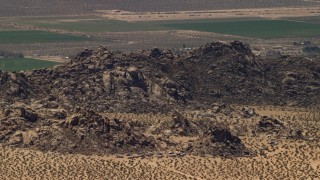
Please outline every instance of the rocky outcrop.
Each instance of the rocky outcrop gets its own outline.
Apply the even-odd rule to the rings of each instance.
[[[265,116],[264,115],[258,123],[257,126],[259,131],[266,132],[278,132],[286,127],[279,121],[279,120]]]
[[[207,133],[203,136],[199,142],[196,142],[193,148],[193,151],[203,155],[208,154],[214,156],[223,156],[227,157],[236,156],[251,156],[255,154],[250,149],[246,148],[244,144],[242,143],[240,138],[234,135],[230,132],[227,127],[215,126],[211,128],[210,128]]]
[[[210,133],[212,137],[212,142],[215,142],[224,143],[228,145],[230,144],[234,144],[236,145],[241,143],[241,140],[237,137],[231,134],[231,132],[226,129],[214,127],[210,131]]]
[[[17,114],[12,113],[7,117],[3,119],[0,119],[0,141],[5,145],[19,147],[30,147],[45,151],[54,151],[70,153],[80,153],[84,154],[101,153],[121,153],[138,152],[155,151],[157,143],[153,137],[149,137],[143,134],[146,128],[141,122],[127,121],[120,119],[109,119],[100,115],[92,110],[85,110],[81,109],[77,114],[64,119],[60,116],[55,119],[48,119],[48,117],[43,117],[38,121],[30,121],[30,111],[25,110],[22,114]],[[21,117],[23,114],[26,117]]]
[[[0,96],[1,100],[8,100],[10,97],[12,100],[18,97],[23,98],[28,98],[28,94],[29,96],[32,92],[32,88],[29,85],[28,79],[25,75],[21,73],[9,72],[2,72],[0,69],[0,91],[1,89]]]
[[[168,121],[165,121],[159,124],[157,128],[155,129],[153,133],[156,134],[160,134],[162,133],[166,135],[173,135],[192,136],[197,135],[201,132],[199,132],[199,128],[192,122],[188,120],[179,113],[178,112],[174,112],[172,115],[172,120]]]
[[[0,72],[1,90],[0,94],[1,100],[8,103],[12,98],[20,101],[43,100],[54,96],[56,100],[43,102],[44,107],[53,108],[64,107],[70,109],[76,109],[77,107],[94,108],[99,111],[146,112],[169,111],[175,107],[200,103],[208,107],[214,102],[245,104],[297,105],[304,106],[316,104],[320,98],[320,61],[316,58],[312,60],[300,57],[281,57],[277,59],[266,57],[256,57],[251,51],[249,46],[238,41],[228,43],[214,42],[201,47],[183,55],[176,54],[170,50],[154,48],[150,51],[142,51],[129,53],[115,52],[110,51],[103,46],[95,50],[84,50],[69,62],[52,68],[36,70],[31,72],[17,73]]]
[[[50,68],[21,73],[0,72],[0,144],[7,146],[24,147],[31,147],[39,150],[75,153],[137,153],[165,151],[171,148],[183,150],[188,153],[205,154],[225,156],[244,156],[254,154],[245,147],[240,138],[242,133],[246,133],[254,135],[258,133],[279,134],[285,137],[298,138],[304,138],[302,130],[291,131],[279,120],[267,117],[260,117],[250,106],[239,109],[228,104],[310,105],[319,104],[320,90],[320,61],[294,57],[283,57],[276,59],[257,57],[253,54],[248,46],[240,42],[236,41],[229,44],[217,42],[206,45],[183,55],[178,55],[169,50],[154,49],[150,51],[143,51],[128,53],[110,51],[103,47],[93,50],[84,50],[69,62]],[[137,120],[130,120],[118,118],[108,118],[107,112],[135,113],[148,112],[173,113],[171,119],[156,124],[151,124]],[[172,136],[182,136],[183,138],[198,137],[197,141],[187,147],[179,142],[173,142]],[[237,118],[237,124],[232,124],[228,127],[219,126],[216,121],[218,116],[226,118]],[[182,114],[185,110],[191,112],[197,112],[193,117],[201,118],[194,122],[192,117],[187,118]],[[252,122],[252,126],[246,126],[246,122]]]

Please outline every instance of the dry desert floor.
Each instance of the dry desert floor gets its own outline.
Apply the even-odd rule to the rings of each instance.
[[[285,138],[278,138],[272,135],[244,135],[239,136],[246,146],[256,151],[257,155],[253,157],[243,157],[229,158],[205,156],[204,157],[189,155],[182,157],[169,157],[166,153],[163,157],[149,156],[130,158],[126,156],[85,155],[75,154],[61,154],[50,152],[43,152],[27,149],[21,149],[10,147],[0,147],[0,180],[25,179],[244,179],[320,179],[320,154],[319,131],[320,121],[313,121],[313,117],[304,110],[300,109],[269,107],[256,107],[256,112],[262,115],[267,115],[280,119],[289,125],[293,125],[304,130],[305,133],[313,134],[314,138],[302,140],[297,140]],[[112,116],[125,116],[128,118],[139,118],[143,119],[144,115],[122,114],[119,113]],[[164,114],[149,119],[148,121],[156,121],[156,119],[166,118]],[[269,143],[270,139],[277,143]]]

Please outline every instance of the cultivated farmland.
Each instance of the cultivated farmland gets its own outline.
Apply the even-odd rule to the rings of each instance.
[[[40,60],[36,59],[24,58],[0,58],[0,70],[5,71],[21,71],[37,69],[45,68],[53,66],[58,64],[59,63],[48,61]]]
[[[230,18],[210,19],[188,20],[152,21],[130,22],[119,20],[114,20],[98,17],[95,18],[90,16],[76,16],[76,17],[26,18],[13,18],[11,21],[25,25],[33,26],[38,28],[59,30],[63,31],[85,33],[92,34],[112,32],[126,32],[149,31],[159,31],[182,30],[190,30],[206,32],[212,32],[222,34],[259,38],[276,38],[299,37],[318,36],[320,33],[320,25],[309,21],[315,21],[316,18],[306,21],[282,20],[271,20],[259,18]],[[62,35],[56,36],[48,35],[48,40],[56,39],[57,41],[62,38],[66,41],[83,40],[84,38]],[[42,34],[37,33],[40,37]],[[27,31],[26,33],[32,33]]]
[[[249,37],[262,38],[274,38],[295,37],[316,36],[320,34],[320,24],[317,24],[305,22],[299,22],[280,20],[255,20],[253,21],[233,21],[217,22],[213,21],[209,22],[190,22],[171,24],[166,24],[165,26],[179,30],[191,30],[211,32],[226,34],[236,35]]]
[[[72,35],[59,34],[50,32],[43,31],[29,30],[12,30],[10,31],[0,31],[0,43],[4,43],[8,44],[15,43],[13,44],[20,43],[18,44],[25,43],[38,43],[55,42],[82,41],[87,40],[89,39],[83,37]]]
[[[9,22],[14,22],[26,26],[31,26],[39,28],[48,29],[60,30],[72,32],[78,32],[96,34],[94,33],[119,32],[123,32],[146,31],[154,31],[167,30],[170,28],[159,26],[159,23],[151,22],[141,22],[137,23],[118,20],[114,20],[100,17],[88,16],[73,16],[71,17],[65,16],[63,17],[43,17],[21,18],[11,18],[3,20]]]

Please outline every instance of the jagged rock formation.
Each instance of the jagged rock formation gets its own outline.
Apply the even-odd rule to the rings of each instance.
[[[202,139],[187,147],[180,146],[182,150],[189,153],[231,156],[253,155],[241,142],[238,134],[244,133],[273,133],[282,134],[287,137],[302,138],[304,134],[298,130],[290,131],[279,120],[266,117],[260,117],[252,108],[234,109],[228,103],[244,104],[297,105],[306,106],[319,103],[320,91],[320,62],[317,58],[313,60],[297,57],[282,57],[278,59],[273,59],[266,57],[257,57],[253,54],[248,46],[240,42],[236,41],[228,44],[218,42],[205,45],[184,55],[178,55],[169,50],[154,49],[150,51],[143,51],[126,54],[121,52],[112,52],[103,47],[96,50],[86,50],[80,53],[69,62],[50,68],[18,73],[0,72],[0,144],[18,147],[31,147],[36,149],[62,152],[83,153],[131,153],[154,152],[170,147],[177,148],[179,144],[170,142],[170,136],[197,137]],[[129,112],[133,113],[150,112],[170,113],[176,111],[170,120],[156,125],[123,119],[110,119],[102,114],[108,112]],[[218,116],[231,117],[241,117],[255,124],[246,128],[244,124],[234,126],[234,133],[226,127],[221,127],[215,122],[205,118]],[[200,114],[201,119],[196,121],[185,118],[180,111],[190,110],[208,109],[205,113]]]
[[[122,153],[139,152],[154,151],[156,147],[156,143],[154,138],[145,136],[142,132],[146,129],[145,125],[140,122],[127,122],[120,119],[108,119],[107,117],[103,117],[92,110],[81,110],[76,114],[63,119],[60,118],[48,117],[48,115],[41,114],[22,108],[14,108],[9,110],[5,118],[0,119],[0,142],[4,143],[4,145],[18,147],[31,147],[45,151],[54,151],[72,153],[81,153],[85,154],[100,153]]]
[[[57,109],[51,109],[48,111],[43,111],[43,107],[31,107],[13,106],[4,110],[0,115],[0,144],[5,146],[29,148],[45,151],[53,151],[65,153],[75,153],[90,154],[94,153],[105,154],[138,154],[163,151],[173,148],[182,152],[201,155],[208,154],[215,156],[246,156],[254,154],[242,144],[241,139],[230,131],[227,127],[222,126],[211,120],[198,120],[194,121],[186,118],[180,113],[176,112],[172,114],[172,120],[163,122],[159,124],[150,124],[143,120],[139,121],[126,119],[110,118],[101,115],[93,110],[79,109],[75,112],[68,113],[63,110]],[[186,147],[179,143],[175,143],[168,139],[173,136],[200,138],[193,144]],[[219,105],[225,109],[229,109],[232,114],[241,115],[241,111],[235,110],[225,105]],[[156,126],[156,130],[150,134],[151,130]],[[169,129],[172,133],[166,133]]]
[[[51,69],[37,70],[27,74],[34,86],[41,87],[41,91],[37,91],[37,96],[46,96],[51,95],[58,98],[59,102],[71,108],[78,107],[94,108],[100,111],[128,111],[132,112],[141,111],[159,111],[166,108],[168,101],[172,103],[177,101],[186,102],[191,96],[183,85],[177,84],[165,70],[166,63],[170,59],[159,59],[162,55],[154,55],[154,51],[135,54],[115,54],[104,48],[101,48],[96,51],[87,50],[78,54],[78,56],[69,63],[58,66]],[[172,54],[169,50],[166,54]]]
[[[244,145],[241,141],[241,139],[234,135],[225,127],[217,127],[217,126],[210,129],[209,129],[206,136],[202,137],[200,141],[196,143],[195,148],[194,146],[195,151],[199,153],[200,154],[207,154],[215,156],[235,156],[233,155],[242,156],[248,156],[253,155],[253,152],[252,152],[244,146]]]
[[[50,96],[56,98],[59,105],[71,109],[78,107],[93,108],[99,111],[123,111],[127,112],[164,111],[169,110],[174,106],[182,105],[197,101],[208,105],[217,101],[243,104],[308,105],[315,103],[319,99],[320,85],[320,61],[294,57],[283,57],[276,59],[257,57],[253,54],[248,46],[240,42],[236,41],[228,44],[218,42],[205,45],[182,56],[175,54],[169,50],[154,49],[150,51],[144,51],[126,54],[112,52],[103,47],[96,50],[86,50],[80,53],[70,62],[51,68],[22,73],[13,73],[1,72],[1,94],[2,100],[8,100],[14,98],[18,100],[29,101],[34,98],[40,100]]]
[[[19,73],[3,72],[0,69],[0,92],[1,90],[0,96],[1,100],[9,100],[9,98],[13,98],[17,97],[22,98],[27,98],[29,94],[33,93],[32,92],[32,88],[29,87],[29,85],[28,78],[23,74]]]
[[[248,47],[239,42],[233,42],[229,44],[217,43],[208,44],[192,52],[192,54],[175,67],[174,71],[179,72],[181,77],[186,77],[190,91],[194,99],[200,100],[201,102],[216,101],[236,103],[256,104],[291,105],[311,105],[315,100],[319,100],[319,84],[320,80],[319,76],[320,64],[320,60],[312,60],[300,57],[282,57],[279,59],[270,59],[267,57],[258,57],[254,56]]]

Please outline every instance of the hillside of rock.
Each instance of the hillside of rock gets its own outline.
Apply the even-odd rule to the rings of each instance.
[[[170,111],[176,108],[209,105],[215,102],[238,104],[283,105],[308,106],[316,104],[320,98],[320,60],[316,58],[310,59],[290,56],[275,58],[254,56],[248,45],[236,41],[229,43],[214,42],[188,52],[183,55],[177,54],[167,49],[162,50],[156,48],[149,51],[142,51],[129,53],[113,52],[104,47],[100,47],[96,50],[84,50],[69,62],[50,68],[18,73],[0,72],[1,91],[0,96],[5,105],[13,101],[28,103],[35,101],[41,101],[44,106],[53,105],[74,111],[78,108],[94,109],[99,112],[155,112]]]
[[[320,60],[300,57],[286,57],[272,58],[255,56],[247,45],[236,41],[229,43],[214,42],[183,54],[177,54],[167,49],[157,49],[128,53],[110,51],[103,46],[95,50],[84,50],[69,62],[50,68],[24,72],[0,72],[0,146],[7,146],[65,153],[100,154],[127,154],[131,159],[131,154],[156,154],[161,158],[166,151],[171,158],[188,154],[232,157],[237,156],[251,156],[258,153],[242,144],[240,135],[245,134],[255,136],[262,133],[277,134],[282,137],[304,139],[302,130],[287,127],[280,120],[268,117],[262,117],[255,113],[254,109],[247,107],[241,110],[233,108],[229,104],[266,105],[314,106],[320,103]],[[142,114],[150,116],[160,113],[173,116],[168,120],[159,119],[157,123],[148,122],[146,117],[136,120],[125,118],[112,118],[104,113],[119,114],[123,113]],[[245,119],[246,123],[234,124],[231,128],[223,122],[217,123],[218,117],[233,120]],[[191,119],[184,116],[185,112],[198,112]],[[188,140],[188,142],[179,141],[175,138]]]

